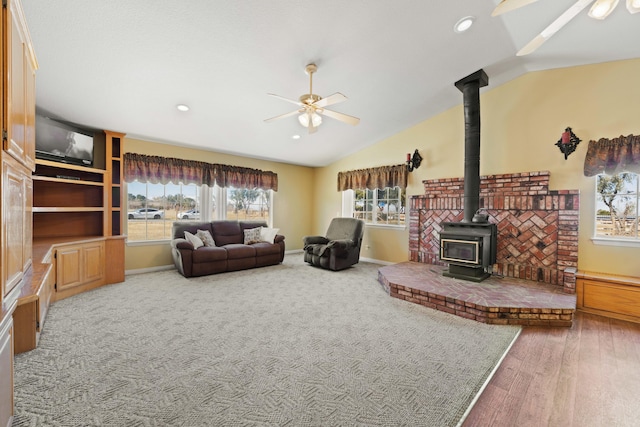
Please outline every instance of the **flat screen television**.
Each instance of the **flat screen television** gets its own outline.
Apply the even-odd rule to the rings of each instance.
[[[79,129],[58,121],[53,120],[43,116],[36,116],[36,158],[78,165],[93,166],[94,139],[90,132]]]

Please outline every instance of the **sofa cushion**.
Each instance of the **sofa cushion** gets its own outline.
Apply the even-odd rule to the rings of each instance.
[[[185,235],[185,239],[191,243],[193,245],[194,249],[197,249],[203,246],[204,246],[204,244],[200,238],[198,236],[194,235],[187,231],[185,231],[184,234]]]
[[[212,221],[212,235],[217,246],[222,246],[230,244],[242,244],[244,240],[243,232],[238,221],[232,220]]]
[[[227,252],[225,248],[217,247],[211,247],[205,246],[193,252],[192,257],[193,263],[203,263],[217,261],[223,261],[227,259]]]
[[[207,230],[212,231],[211,222],[201,222],[191,221],[174,221],[172,227],[172,239],[180,238],[184,238],[184,231],[188,231],[192,234],[196,235],[198,230]]]
[[[257,227],[259,228],[245,229],[244,232],[244,244],[247,245],[260,242],[261,240],[261,228]]]
[[[260,257],[262,256],[278,254],[280,253],[280,245],[265,242],[261,242],[252,245],[256,252],[256,256]]]
[[[196,234],[196,236],[200,238],[204,244],[204,246],[211,246],[215,247],[217,245],[216,244],[209,230],[198,230]]]
[[[260,236],[261,236],[260,240],[270,243],[274,243],[275,238],[279,230],[280,229],[276,228],[261,227],[260,230]]]
[[[227,252],[227,259],[236,259],[254,257],[256,256],[256,249],[252,245],[236,244],[230,244],[223,247]]]

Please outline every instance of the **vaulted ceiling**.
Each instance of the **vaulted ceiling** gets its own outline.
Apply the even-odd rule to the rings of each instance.
[[[308,166],[323,166],[363,149],[462,102],[454,82],[482,68],[489,74],[488,90],[530,71],[640,57],[640,14],[631,15],[622,4],[603,22],[588,18],[586,9],[530,56],[517,57],[515,53],[572,4],[574,0],[542,0],[498,17],[490,17],[499,0],[455,0],[439,1],[407,0],[268,0],[188,0],[120,0],[98,1],[76,0],[22,0],[39,64],[37,75],[37,106],[40,113],[91,128],[121,131],[131,137]],[[296,106],[266,94],[271,92],[293,100],[309,91],[309,79],[303,69],[311,61],[319,66],[313,82],[313,92],[323,97],[341,91],[349,100],[328,108],[362,119],[356,127],[325,117],[316,134],[309,135],[294,116],[268,123],[263,120],[295,110]],[[466,33],[454,33],[453,26],[461,17],[475,16],[475,23]],[[186,103],[191,110],[181,113],[175,107]]]

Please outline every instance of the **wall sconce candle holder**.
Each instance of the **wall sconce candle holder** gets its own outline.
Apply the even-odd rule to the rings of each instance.
[[[406,164],[408,173],[409,172],[411,172],[415,169],[419,168],[423,159],[421,155],[419,153],[417,149],[413,152],[413,156],[412,157],[410,153],[407,153],[407,159]]]
[[[577,146],[581,141],[572,131],[568,126],[562,134],[561,139],[559,139],[555,145],[557,146],[564,155],[565,160],[567,160],[568,156],[576,150]]]

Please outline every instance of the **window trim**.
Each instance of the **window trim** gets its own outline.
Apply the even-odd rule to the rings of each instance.
[[[640,239],[634,240],[629,240],[621,238],[609,238],[597,236],[598,237],[592,237],[591,240],[595,245],[609,246],[626,247],[636,247],[640,248]]]

